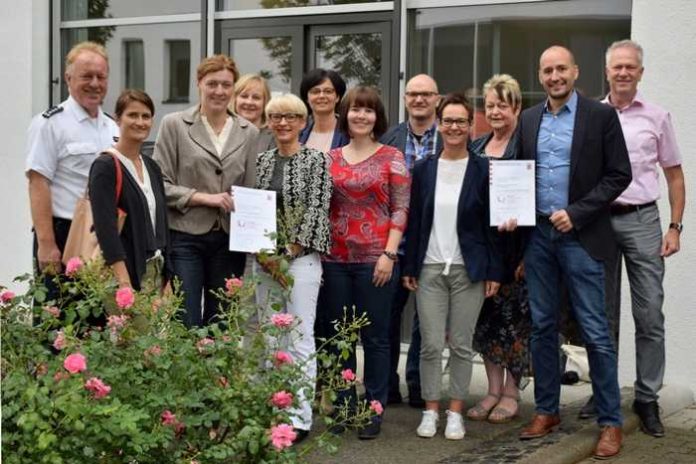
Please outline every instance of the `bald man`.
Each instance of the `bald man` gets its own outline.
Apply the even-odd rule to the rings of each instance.
[[[534,370],[536,413],[531,422],[520,434],[521,439],[539,438],[551,432],[560,422],[559,410],[560,388],[558,332],[559,289],[562,281],[568,289],[574,312],[586,345],[592,376],[592,385],[601,433],[593,455],[598,458],[608,458],[620,452],[622,440],[622,419],[617,372],[617,355],[608,327],[604,301],[605,279],[603,263],[615,250],[609,206],[631,182],[631,169],[622,130],[616,113],[612,108],[579,95],[573,87],[580,71],[571,52],[562,46],[553,46],[544,51],[540,58],[538,77],[547,95],[546,101],[522,112],[519,125],[518,158],[536,160],[536,226],[528,230],[524,260],[533,325],[531,347]]]
[[[420,74],[411,78],[406,85],[404,99],[408,117],[407,121],[394,126],[382,137],[381,142],[399,149],[404,155],[407,165],[411,170],[417,160],[429,155],[436,155],[442,148],[442,142],[437,131],[436,118],[436,109],[440,100],[437,84],[433,78],[425,74]],[[389,403],[402,403],[399,387],[400,382],[397,370],[400,353],[400,338],[401,316],[409,296],[409,291],[400,285],[392,303],[390,339],[391,369],[389,388]],[[409,405],[416,408],[422,408],[425,404],[422,399],[420,389],[419,366],[420,335],[417,314],[414,321],[406,368],[406,381],[409,393]],[[400,247],[399,256],[403,258],[403,247]]]

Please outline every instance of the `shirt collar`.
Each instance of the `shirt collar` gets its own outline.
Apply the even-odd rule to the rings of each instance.
[[[566,111],[570,113],[571,115],[575,114],[577,107],[578,98],[577,91],[573,90],[571,95],[567,102],[559,110],[557,114]],[[550,112],[548,98],[544,105],[544,112]]]
[[[91,117],[81,105],[70,95],[65,106],[71,110],[79,123],[89,119],[95,119]],[[105,117],[100,107],[96,118],[99,125],[103,125],[107,122],[104,119]]]
[[[435,122],[432,126],[423,133],[422,137],[431,136],[437,129],[437,125]],[[407,128],[409,135],[414,136],[415,136],[414,132],[412,130],[410,123],[410,121],[407,121]]]
[[[625,110],[635,105],[644,106],[645,101],[641,93],[637,90],[636,94],[630,104],[623,108],[618,108],[614,107],[610,98],[610,92],[602,101],[602,103],[608,104],[612,106],[618,110]]]

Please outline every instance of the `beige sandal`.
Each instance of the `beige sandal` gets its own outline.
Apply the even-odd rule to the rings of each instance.
[[[500,405],[500,402],[495,406],[487,417],[488,422],[494,424],[503,424],[507,423],[511,421],[518,416],[519,410],[519,403],[518,405],[519,398],[506,395],[502,395],[500,399],[507,398],[515,401],[516,407],[514,411]]]
[[[485,421],[488,417],[490,413],[498,403],[500,397],[492,394],[487,394],[483,399],[474,406],[472,408],[468,409],[466,415],[468,419],[475,421]],[[487,398],[494,398],[495,402],[489,408],[483,407],[482,402]]]

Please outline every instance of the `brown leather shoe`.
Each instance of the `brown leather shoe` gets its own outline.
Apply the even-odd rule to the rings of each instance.
[[[599,439],[593,454],[595,459],[608,459],[617,455],[620,451],[622,443],[622,427],[604,426],[601,431]]]
[[[556,415],[535,414],[529,424],[520,432],[519,439],[524,440],[533,439],[542,437],[552,432],[554,428],[560,424],[560,417]]]

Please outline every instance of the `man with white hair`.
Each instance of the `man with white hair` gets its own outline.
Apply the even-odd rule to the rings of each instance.
[[[642,431],[655,437],[663,437],[664,429],[659,417],[658,392],[662,386],[665,366],[665,340],[664,317],[662,310],[663,296],[664,258],[679,252],[685,197],[685,186],[680,154],[669,113],[660,107],[645,100],[637,90],[644,71],[642,47],[634,41],[624,40],[611,44],[606,53],[606,74],[611,93],[602,101],[616,109],[628,149],[633,179],[630,185],[611,205],[611,222],[618,245],[617,254],[607,262],[607,310],[611,328],[618,346],[620,311],[621,263],[625,262],[630,284],[632,309],[635,326],[636,363],[635,400],[632,408],[640,418]],[[666,233],[662,233],[660,217],[656,201],[659,197],[658,167],[662,168],[667,184],[670,207],[670,221]]]
[[[74,46],[66,56],[65,78],[70,95],[67,100],[33,118],[28,133],[26,172],[29,182],[30,204],[34,230],[34,256],[37,273],[55,274],[61,272],[61,259],[77,200],[84,194],[92,162],[102,150],[112,145],[119,132],[116,123],[102,111],[101,106],[108,87],[108,58],[104,46],[91,42],[83,42]],[[49,290],[49,300],[58,297],[51,279],[47,277],[46,284]]]

